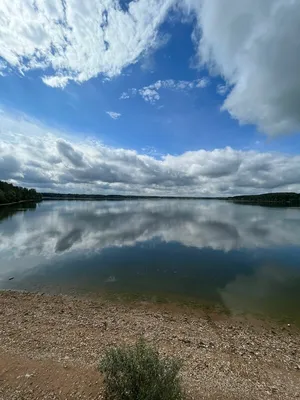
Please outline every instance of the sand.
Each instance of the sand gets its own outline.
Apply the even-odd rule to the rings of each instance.
[[[4,291],[0,293],[0,400],[19,399],[103,399],[103,378],[98,370],[98,364],[105,348],[123,343],[133,343],[142,335],[162,353],[179,357],[183,362],[181,377],[188,399],[246,399],[300,399],[300,329],[292,325],[244,317],[230,316],[217,312],[169,304],[155,304],[135,301],[123,303],[102,298],[89,298]]]

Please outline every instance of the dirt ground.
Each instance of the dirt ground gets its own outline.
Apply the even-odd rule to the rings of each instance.
[[[63,399],[103,399],[103,378],[97,368],[100,359],[107,346],[133,342],[142,335],[150,342],[156,345],[161,353],[179,357],[183,360],[182,379],[188,399],[222,400],[231,399],[255,400],[266,399],[300,399],[300,331],[296,327],[242,317],[230,317],[217,313],[169,305],[157,305],[149,303],[121,303],[106,300],[12,292],[0,292],[0,400]]]

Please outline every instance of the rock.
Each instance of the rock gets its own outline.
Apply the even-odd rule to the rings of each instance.
[[[179,338],[180,341],[188,345],[192,344],[191,343],[191,340],[186,338]]]
[[[10,277],[8,280],[10,281],[14,279],[14,277]]]

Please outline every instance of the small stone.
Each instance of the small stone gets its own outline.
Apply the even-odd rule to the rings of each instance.
[[[14,277],[10,277],[8,280],[10,281],[14,279]]]
[[[179,340],[184,343],[188,345],[192,344],[191,343],[191,340],[190,340],[186,338],[180,338]]]

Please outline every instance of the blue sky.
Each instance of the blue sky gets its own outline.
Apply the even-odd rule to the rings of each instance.
[[[0,104],[2,111],[0,159],[0,178],[42,190],[141,193],[206,195],[269,191],[300,190],[300,176],[296,170],[300,149],[300,115],[297,107],[300,103],[300,90],[298,79],[300,60],[298,43],[289,41],[298,31],[299,5],[275,0],[271,2],[229,0],[225,8],[220,0],[157,0],[120,3],[113,0],[89,0],[84,3],[73,0],[67,0],[65,9],[61,0],[7,1],[0,6],[0,15],[6,23],[0,32]],[[51,136],[51,146],[58,162],[45,164],[45,157],[39,160],[36,153],[45,135]],[[132,173],[128,171],[125,178],[119,170],[119,154],[135,154]],[[275,30],[280,18],[289,23],[285,29]],[[256,156],[258,161],[256,169],[244,170]],[[34,153],[34,165],[27,164]],[[77,166],[74,158],[83,160]],[[69,147],[58,145],[63,140]],[[136,170],[137,162],[144,164]],[[244,178],[248,186],[241,185]]]

